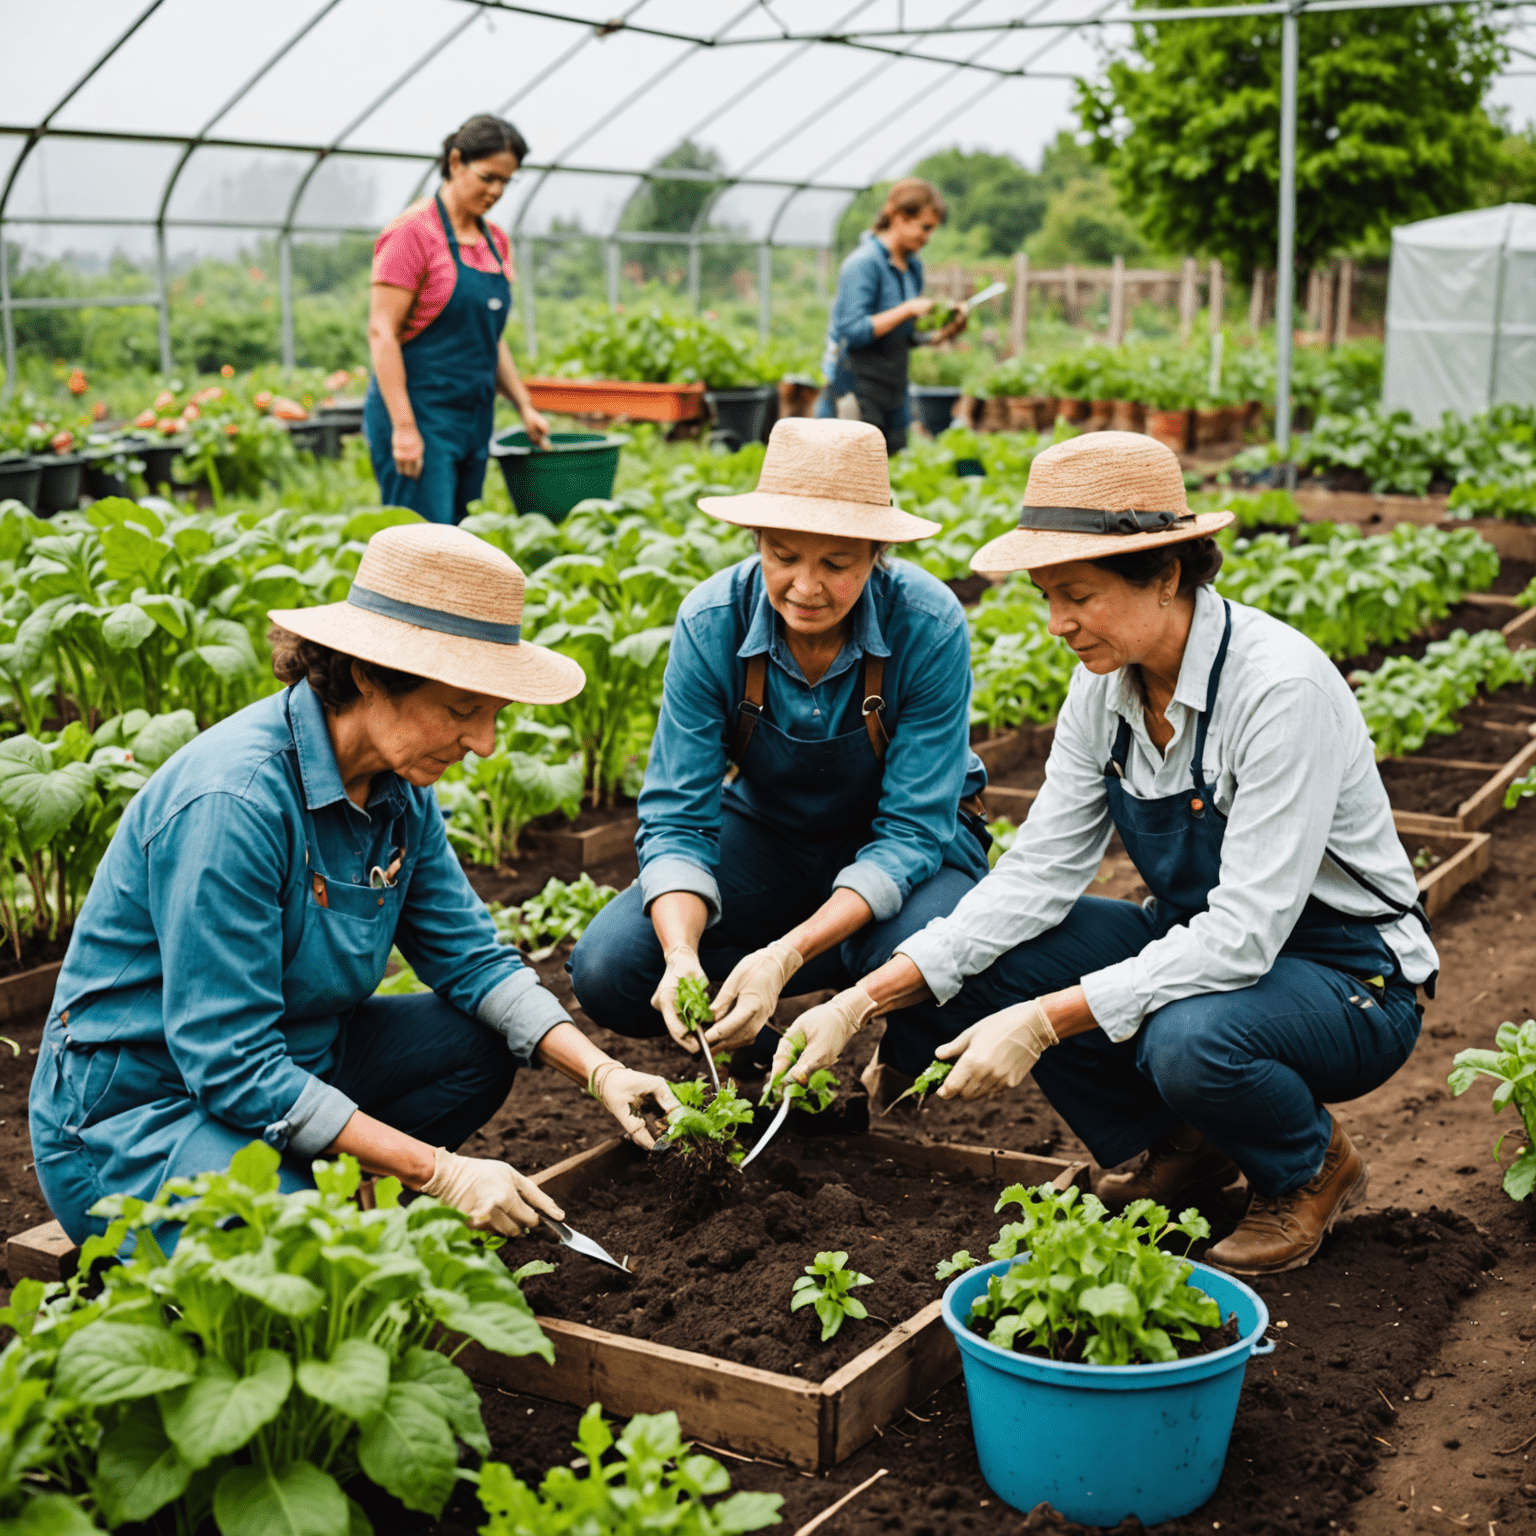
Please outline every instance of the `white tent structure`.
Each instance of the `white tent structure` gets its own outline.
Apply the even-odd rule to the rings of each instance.
[[[1508,204],[1423,221],[1393,230],[1387,317],[1383,402],[1388,408],[1408,410],[1421,425],[1437,425],[1446,409],[1466,415],[1499,403],[1536,404],[1536,205]]]

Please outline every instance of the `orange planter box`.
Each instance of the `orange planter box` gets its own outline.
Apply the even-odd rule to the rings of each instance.
[[[563,379],[534,377],[524,379],[536,409],[574,415],[595,414],[661,422],[691,420],[703,414],[704,384],[637,383],[620,381]]]

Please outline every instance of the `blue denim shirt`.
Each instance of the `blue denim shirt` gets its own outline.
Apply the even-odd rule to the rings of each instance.
[[[169,760],[130,804],[81,910],[58,982],[51,1016],[75,1043],[128,1045],[153,1056],[207,1114],[282,1149],[314,1157],[333,1141],[357,1106],[324,1078],[335,1065],[342,1017],[377,987],[393,941],[433,991],[502,1034],[516,1059],[527,1064],[541,1036],[569,1016],[512,947],[499,944],[493,923],[451,851],[434,793],[388,773],[377,776],[365,810],[346,797],[318,696],[303,682],[213,726]],[[393,889],[370,886],[372,866],[387,868],[401,847],[407,850]]]
[[[917,256],[907,256],[907,270],[903,272],[896,267],[883,242],[871,234],[843,261],[829,323],[829,353],[836,348],[837,357],[846,368],[845,348],[868,347],[874,340],[872,317],[920,295],[923,287],[923,265]],[[908,320],[894,329],[916,345],[915,321]],[[830,380],[832,373],[831,358],[823,364]]]
[[[639,805],[641,884],[646,906],[672,889],[695,892],[709,904],[711,925],[720,917],[721,899],[715,875],[722,815],[727,738],[734,732],[738,704],[744,695],[747,657],[768,653],[763,716],[789,736],[814,742],[840,735],[859,719],[864,654],[887,658],[881,687],[891,736],[870,838],[833,882],[864,897],[878,921],[897,915],[911,890],[938,870],[958,829],[957,803],[985,786],[985,770],[969,747],[970,655],[962,605],[944,585],[908,561],[875,568],[851,615],[852,633],[823,677],[812,688],[789,651],[754,557],[709,577],[684,600],[674,627],[661,709]],[[822,832],[801,820],[784,834]]]

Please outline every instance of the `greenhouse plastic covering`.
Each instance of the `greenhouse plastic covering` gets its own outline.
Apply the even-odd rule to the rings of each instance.
[[[1498,403],[1536,404],[1536,206],[1509,204],[1424,221],[1394,229],[1389,284],[1383,405],[1408,410],[1421,425],[1437,425],[1446,409],[1465,415]]]

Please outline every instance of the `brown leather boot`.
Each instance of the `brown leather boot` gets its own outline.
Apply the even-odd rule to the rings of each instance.
[[[1254,1195],[1248,1212],[1233,1233],[1207,1251],[1204,1262],[1239,1275],[1265,1275],[1296,1269],[1309,1263],[1338,1217],[1365,1202],[1371,1171],[1352,1142],[1335,1120],[1332,1137],[1320,1171],[1311,1181],[1281,1196]]]
[[[1181,1123],[1155,1143],[1148,1151],[1140,1167],[1127,1174],[1101,1174],[1093,1183],[1093,1193],[1113,1212],[1120,1212],[1135,1200],[1149,1198],[1177,1212],[1189,1193],[1198,1188],[1220,1189],[1240,1176],[1236,1164],[1191,1126]]]

